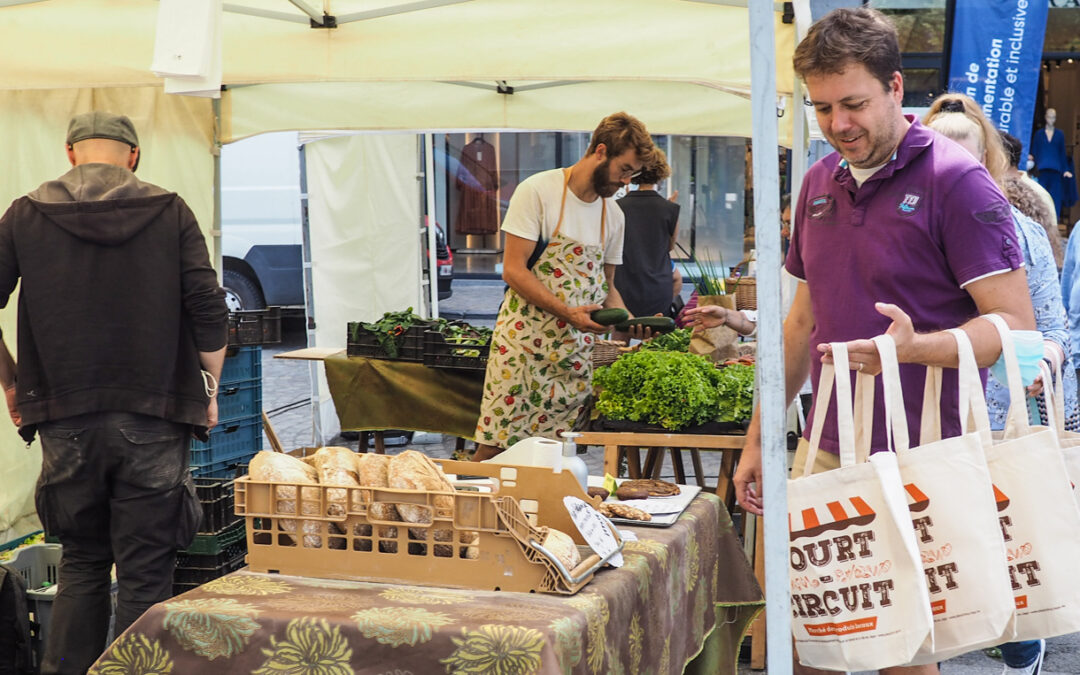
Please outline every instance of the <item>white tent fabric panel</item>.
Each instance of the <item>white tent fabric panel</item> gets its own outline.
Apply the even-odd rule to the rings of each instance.
[[[747,136],[751,112],[749,99],[729,95],[723,91],[686,82],[638,82],[610,81],[583,83],[555,83],[548,87],[520,90],[510,95],[497,93],[491,85],[485,88],[438,82],[348,82],[271,84],[237,87],[226,91],[222,99],[222,141],[228,143],[263,132],[296,129],[413,130],[450,129],[514,129],[591,131],[603,116],[622,109],[639,117],[653,134]],[[781,145],[791,146],[790,112],[786,110],[779,129]]]
[[[291,13],[303,23],[225,12],[223,23],[223,81],[227,84],[316,81],[508,81],[512,84],[553,80],[598,81],[615,79],[696,82],[750,96],[748,15],[745,8],[682,0],[551,0],[541,3],[500,0],[477,0],[347,23],[332,29],[310,29],[306,16],[285,1],[231,0],[229,5]],[[156,0],[49,0],[0,8],[5,48],[0,59],[0,89],[71,88],[161,84],[148,69],[153,59],[159,4]],[[792,51],[793,29],[774,11],[777,37],[778,90],[790,94],[793,80],[786,60]],[[372,6],[368,0],[328,0],[318,4],[339,18]]]
[[[371,134],[334,137],[305,144],[314,307],[310,308],[316,325],[314,347],[346,347],[346,326],[349,321],[374,321],[388,311],[398,311],[410,306],[416,308],[420,295],[420,215],[417,176],[417,137],[412,134]],[[323,437],[331,437],[338,429],[338,421],[327,389],[324,372],[319,368],[318,406]]]

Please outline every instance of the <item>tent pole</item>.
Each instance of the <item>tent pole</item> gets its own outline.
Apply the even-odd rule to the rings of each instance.
[[[429,318],[435,318],[439,317],[438,298],[438,269],[435,208],[435,195],[433,135],[429,133],[423,135],[425,164],[424,169],[426,199],[425,220],[427,227],[428,262],[429,276],[429,287],[431,315]]]
[[[220,98],[216,98],[211,101],[214,120],[213,138],[211,152],[213,159],[213,211],[211,227],[212,242],[211,257],[221,283],[223,272],[223,263],[221,239],[222,216],[221,205],[221,152],[222,148],[221,139],[221,103]]]
[[[787,461],[785,424],[786,400],[781,326],[779,192],[778,131],[774,24],[775,16],[772,3],[750,2],[748,6],[749,23],[753,127],[754,218],[758,261],[757,295],[760,308],[757,374],[759,379],[763,485],[756,486],[764,500],[764,525],[767,660],[768,671],[774,675],[792,672],[792,653],[787,549],[786,500]]]

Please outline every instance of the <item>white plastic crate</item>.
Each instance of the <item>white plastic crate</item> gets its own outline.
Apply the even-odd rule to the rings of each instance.
[[[31,620],[39,625],[34,638],[35,663],[39,664],[48,635],[49,622],[51,618],[52,607],[57,590],[58,570],[62,553],[62,545],[45,543],[29,546],[16,550],[14,556],[7,564],[18,571],[26,579],[27,591],[27,602]],[[108,642],[112,642],[118,589],[115,572],[113,567],[111,593],[113,615],[110,616]]]

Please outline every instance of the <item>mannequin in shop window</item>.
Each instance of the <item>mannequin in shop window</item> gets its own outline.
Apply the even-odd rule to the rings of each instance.
[[[462,148],[455,184],[460,193],[455,230],[458,234],[475,235],[495,235],[498,231],[498,198],[499,180],[495,148],[482,135],[478,135]]]
[[[1064,133],[1056,127],[1056,110],[1048,107],[1045,112],[1045,126],[1034,133],[1031,144],[1031,159],[1033,159],[1038,181],[1050,194],[1054,200],[1056,213],[1060,215],[1071,203],[1065,204],[1067,192],[1066,181],[1074,178],[1066,151]]]

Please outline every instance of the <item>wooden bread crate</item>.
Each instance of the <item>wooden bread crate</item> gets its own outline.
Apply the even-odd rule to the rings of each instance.
[[[248,565],[252,571],[329,578],[523,592],[572,594],[584,587],[604,562],[584,544],[561,499],[566,494],[589,500],[570,472],[555,473],[546,468],[436,460],[446,473],[493,479],[491,492],[475,491],[476,481],[450,492],[384,488],[323,486],[255,481],[246,476],[236,480],[235,511],[247,519]],[[544,526],[558,529],[572,537],[579,546],[582,562],[570,571],[540,547]],[[372,504],[406,505],[424,510],[430,515],[428,524],[381,520],[369,514]],[[622,545],[616,528],[609,523],[610,529]]]

